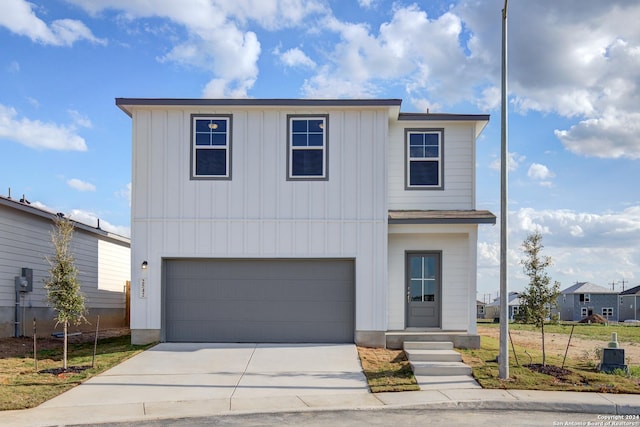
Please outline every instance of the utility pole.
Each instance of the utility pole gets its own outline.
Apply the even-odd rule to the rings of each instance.
[[[626,282],[624,278],[618,283],[621,283],[622,287],[622,292],[626,291],[625,290],[625,283],[629,283],[627,281]]]
[[[509,360],[508,337],[509,332],[508,301],[508,286],[507,282],[508,272],[507,261],[508,245],[508,134],[507,111],[508,107],[507,80],[507,16],[508,0],[505,0],[502,12],[502,36],[501,101],[501,211],[500,232],[501,236],[500,255],[500,340],[499,367],[499,379],[509,379]]]

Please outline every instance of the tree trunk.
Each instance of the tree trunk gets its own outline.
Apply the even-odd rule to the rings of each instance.
[[[68,323],[66,320],[63,324],[64,343],[63,344],[63,368],[66,372],[67,366],[67,352],[68,332]]]
[[[542,332],[542,365],[545,366],[546,366],[546,361],[545,342],[544,324],[544,320],[543,319],[541,328]]]

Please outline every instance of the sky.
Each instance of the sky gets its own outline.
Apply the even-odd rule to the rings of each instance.
[[[93,225],[99,217],[102,228],[126,236],[130,234],[131,119],[115,106],[114,98],[401,98],[403,112],[435,112],[491,115],[491,120],[477,142],[477,207],[500,215],[500,152],[501,0],[397,1],[363,0],[1,0],[0,5],[0,195],[27,199],[33,204]],[[640,2],[628,0],[510,0],[508,7],[509,250],[508,254],[509,290],[520,291],[528,284],[521,265],[521,245],[527,235],[537,230],[543,234],[544,254],[554,260],[547,273],[564,288],[585,280],[620,291],[640,284],[640,25]],[[489,302],[499,292],[499,218],[496,226],[480,225],[478,248],[478,299]]]

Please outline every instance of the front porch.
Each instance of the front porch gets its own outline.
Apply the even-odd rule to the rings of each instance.
[[[452,342],[455,348],[469,348],[471,349],[480,348],[480,336],[476,334],[470,334],[464,331],[455,331],[433,330],[422,329],[418,330],[406,329],[408,330],[388,331],[385,333],[386,343],[386,348],[393,349],[403,349],[403,345],[405,341],[420,342]]]

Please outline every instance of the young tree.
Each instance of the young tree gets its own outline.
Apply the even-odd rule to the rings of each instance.
[[[80,291],[80,284],[77,278],[78,272],[70,247],[74,229],[73,223],[68,219],[60,216],[55,219],[54,229],[51,233],[52,242],[54,247],[54,255],[52,259],[46,257],[50,265],[49,276],[45,281],[45,287],[48,293],[48,301],[57,313],[55,318],[58,324],[62,324],[64,336],[63,361],[63,369],[67,370],[67,359],[68,327],[69,323],[78,324],[85,319],[85,297]]]
[[[537,327],[541,328],[542,344],[542,365],[546,366],[545,338],[544,327],[545,320],[550,313],[551,308],[557,306],[557,299],[560,294],[560,283],[555,281],[551,285],[551,279],[545,270],[552,265],[552,261],[551,257],[543,256],[541,252],[544,246],[542,244],[542,235],[537,231],[528,236],[523,243],[522,247],[525,257],[521,262],[525,273],[529,278],[529,283],[524,292],[519,295],[521,303],[521,319],[529,323],[533,323]]]

